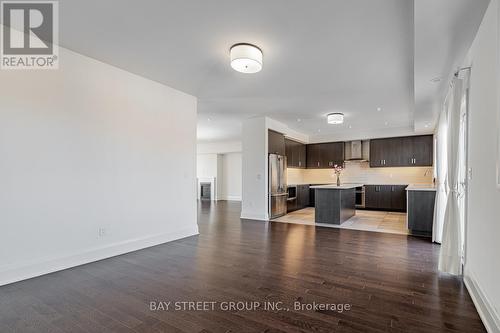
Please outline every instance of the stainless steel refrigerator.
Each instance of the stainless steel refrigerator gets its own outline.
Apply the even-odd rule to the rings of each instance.
[[[269,215],[271,219],[285,215],[287,212],[287,183],[286,179],[287,161],[286,156],[284,156],[273,154],[269,154]]]

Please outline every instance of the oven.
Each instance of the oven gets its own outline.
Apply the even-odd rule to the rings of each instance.
[[[288,201],[296,200],[297,194],[297,187],[293,185],[289,185],[287,188],[288,197]]]
[[[355,204],[356,208],[365,208],[365,186],[355,187]]]

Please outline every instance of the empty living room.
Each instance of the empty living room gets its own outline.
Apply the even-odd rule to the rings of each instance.
[[[335,332],[500,332],[500,0],[143,0],[0,0],[0,332],[164,332],[168,333]]]

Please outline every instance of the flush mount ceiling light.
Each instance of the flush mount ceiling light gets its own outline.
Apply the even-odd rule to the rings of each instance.
[[[240,43],[232,46],[230,50],[231,67],[238,72],[251,74],[261,71],[263,64],[263,54],[260,48],[254,45],[246,43]]]
[[[344,121],[344,114],[342,113],[331,113],[327,115],[327,120],[328,124],[342,124]]]

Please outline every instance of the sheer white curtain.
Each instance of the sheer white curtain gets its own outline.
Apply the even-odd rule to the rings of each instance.
[[[446,200],[446,206],[444,216],[442,243],[439,262],[439,269],[444,272],[456,275],[460,275],[462,271],[464,220],[465,203],[464,199],[466,147],[466,117],[463,116],[467,114],[467,87],[464,79],[455,77],[447,100],[447,113],[446,158],[446,162],[447,167],[445,181],[445,187],[448,193]]]
[[[442,243],[442,238],[445,212],[448,195],[448,190],[446,186],[447,164],[447,112],[449,105],[449,100],[444,104],[444,109],[441,113],[439,119],[436,137],[437,141],[436,148],[436,163],[435,167],[436,183],[436,199],[432,237],[432,241],[438,243]]]

